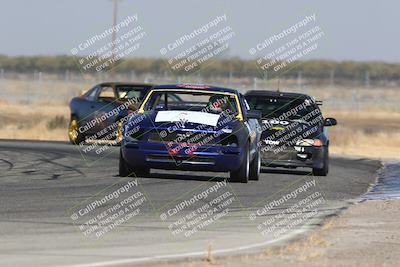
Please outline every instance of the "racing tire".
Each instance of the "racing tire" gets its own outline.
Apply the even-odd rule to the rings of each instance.
[[[248,143],[245,147],[244,152],[245,153],[244,158],[239,168],[239,169],[230,172],[230,181],[233,182],[248,183],[249,178],[250,160],[249,146]]]
[[[122,136],[122,131],[123,123],[122,119],[119,119],[115,122],[117,125],[115,132],[115,146],[121,146]]]
[[[257,150],[254,158],[249,167],[249,180],[251,180],[258,181],[259,179],[261,167],[261,159],[259,151]]]
[[[79,126],[78,119],[75,117],[71,117],[68,129],[68,132],[69,140],[71,144],[78,145],[84,142],[86,138],[84,134],[79,132]]]
[[[131,166],[130,164],[126,162],[122,156],[122,152],[120,152],[119,163],[119,176],[122,177],[148,177],[150,173],[150,169],[148,168],[140,168]]]
[[[324,155],[323,163],[323,167],[321,168],[313,168],[312,171],[313,175],[316,176],[327,176],[327,175],[329,171],[329,155],[328,148],[326,148]]]

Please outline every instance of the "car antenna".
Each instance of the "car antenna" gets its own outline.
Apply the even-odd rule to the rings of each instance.
[[[279,89],[280,85],[280,78],[278,78],[277,92],[279,93],[280,91],[280,87]]]

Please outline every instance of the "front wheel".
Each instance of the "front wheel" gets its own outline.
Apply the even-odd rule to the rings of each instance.
[[[245,152],[244,158],[239,168],[239,169],[230,172],[230,181],[235,182],[247,183],[249,179],[250,160],[249,145],[247,144],[244,149],[244,154]]]
[[[120,146],[121,145],[122,137],[122,130],[123,124],[122,120],[118,120],[116,123],[115,138],[115,144],[116,146]]]
[[[249,180],[254,180],[258,181],[259,179],[261,167],[261,160],[259,151],[257,150],[254,158],[250,165],[249,176]]]
[[[119,176],[122,177],[136,176],[137,177],[145,177],[149,176],[150,172],[150,169],[148,168],[139,168],[131,166],[128,162],[126,162],[122,155],[122,152],[120,152],[119,163]]]
[[[324,154],[323,163],[323,164],[322,168],[313,168],[312,171],[313,175],[316,176],[327,176],[327,175],[329,171],[329,155],[328,148],[326,148],[326,150]]]
[[[85,135],[79,132],[79,126],[77,118],[73,117],[72,116],[69,124],[68,133],[68,134],[70,142],[75,145],[79,144],[85,141]]]

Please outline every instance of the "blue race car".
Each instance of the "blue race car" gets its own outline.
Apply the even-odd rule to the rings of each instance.
[[[149,91],[136,114],[131,116],[123,125],[122,138],[120,153],[119,174],[125,176],[135,175],[144,177],[150,174],[150,168],[164,169],[230,172],[230,181],[246,183],[250,180],[258,180],[260,171],[260,158],[257,147],[260,137],[258,121],[261,117],[261,112],[250,109],[243,95],[236,90],[204,85],[159,85]]]
[[[118,144],[121,139],[121,135],[122,121],[126,118],[128,114],[132,113],[138,109],[143,98],[153,85],[148,84],[128,83],[107,82],[96,85],[81,96],[73,98],[70,103],[71,116],[68,133],[71,144],[79,144],[88,139],[92,139],[115,140]]]

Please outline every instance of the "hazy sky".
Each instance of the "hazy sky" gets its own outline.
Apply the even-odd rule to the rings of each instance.
[[[392,62],[400,62],[399,46],[400,42],[400,1],[356,0],[314,1],[292,0],[269,1],[253,0],[240,1],[228,0],[204,0],[200,1],[188,0],[161,0],[157,1],[145,0],[122,0],[119,6],[119,18],[138,13],[139,23],[148,34],[141,44],[140,52],[134,55],[145,57],[159,57],[161,47],[185,33],[193,30],[218,15],[226,14],[230,25],[237,35],[230,44],[229,55],[244,58],[250,58],[249,49],[269,36],[282,30],[301,19],[306,15],[316,14],[317,22],[324,30],[325,36],[316,50],[308,58],[344,60],[382,60]],[[10,1],[0,0],[0,23],[1,31],[0,54],[13,55],[45,55],[70,54],[70,50],[79,43],[109,27],[112,22],[112,3],[108,0],[14,0]]]

